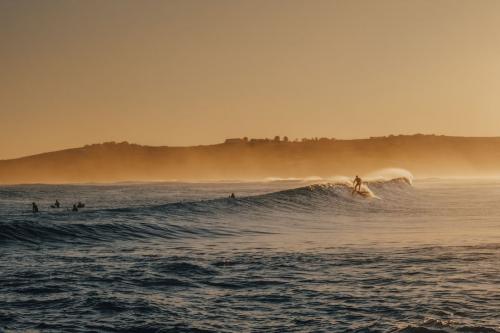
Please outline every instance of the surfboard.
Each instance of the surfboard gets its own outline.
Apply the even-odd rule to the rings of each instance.
[[[356,190],[358,191],[354,191],[353,194],[353,195],[355,194],[359,194],[359,195],[364,197],[368,197],[370,196],[370,192],[369,192],[365,190],[360,190],[362,191]]]

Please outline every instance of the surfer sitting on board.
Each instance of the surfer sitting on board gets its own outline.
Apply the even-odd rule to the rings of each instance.
[[[362,182],[361,178],[356,175],[356,176],[353,182],[354,188],[352,193],[359,192],[361,191],[361,186]]]

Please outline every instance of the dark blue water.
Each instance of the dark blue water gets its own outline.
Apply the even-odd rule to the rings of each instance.
[[[370,197],[352,196],[350,188],[338,181],[318,185],[296,181],[249,183],[185,184],[180,183],[63,186],[35,185],[0,187],[0,330],[42,332],[436,332],[500,332],[500,182],[487,180],[437,180],[417,181],[412,185],[403,179],[369,183]],[[76,201],[84,201],[88,205],[77,213],[66,211]],[[42,212],[34,216],[30,211],[32,201],[37,201]],[[65,206],[59,210],[47,208],[57,199]],[[226,198],[232,191],[238,196],[235,200]]]

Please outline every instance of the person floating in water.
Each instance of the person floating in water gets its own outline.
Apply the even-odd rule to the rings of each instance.
[[[58,200],[56,200],[54,204],[49,207],[51,208],[60,208],[60,204]]]
[[[76,204],[74,204],[72,210],[74,212],[78,212],[78,208]]]
[[[38,213],[39,211],[37,204],[34,202],[32,204],[32,212],[34,213]]]
[[[230,193],[232,194],[228,197],[230,198],[233,199],[237,198],[236,197],[234,193]]]
[[[354,188],[352,193],[359,192],[361,191],[362,180],[361,179],[357,174],[353,182]]]

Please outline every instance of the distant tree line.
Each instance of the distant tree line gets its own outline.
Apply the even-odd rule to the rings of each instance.
[[[250,138],[246,137],[240,138],[230,138],[225,140],[224,144],[233,144],[256,143],[283,143],[296,142],[294,143],[301,142],[328,142],[335,141],[335,138],[328,138],[324,137],[318,138],[319,137],[310,138],[306,138],[290,140],[287,135],[282,138],[280,136],[276,136],[272,139],[268,138]]]

